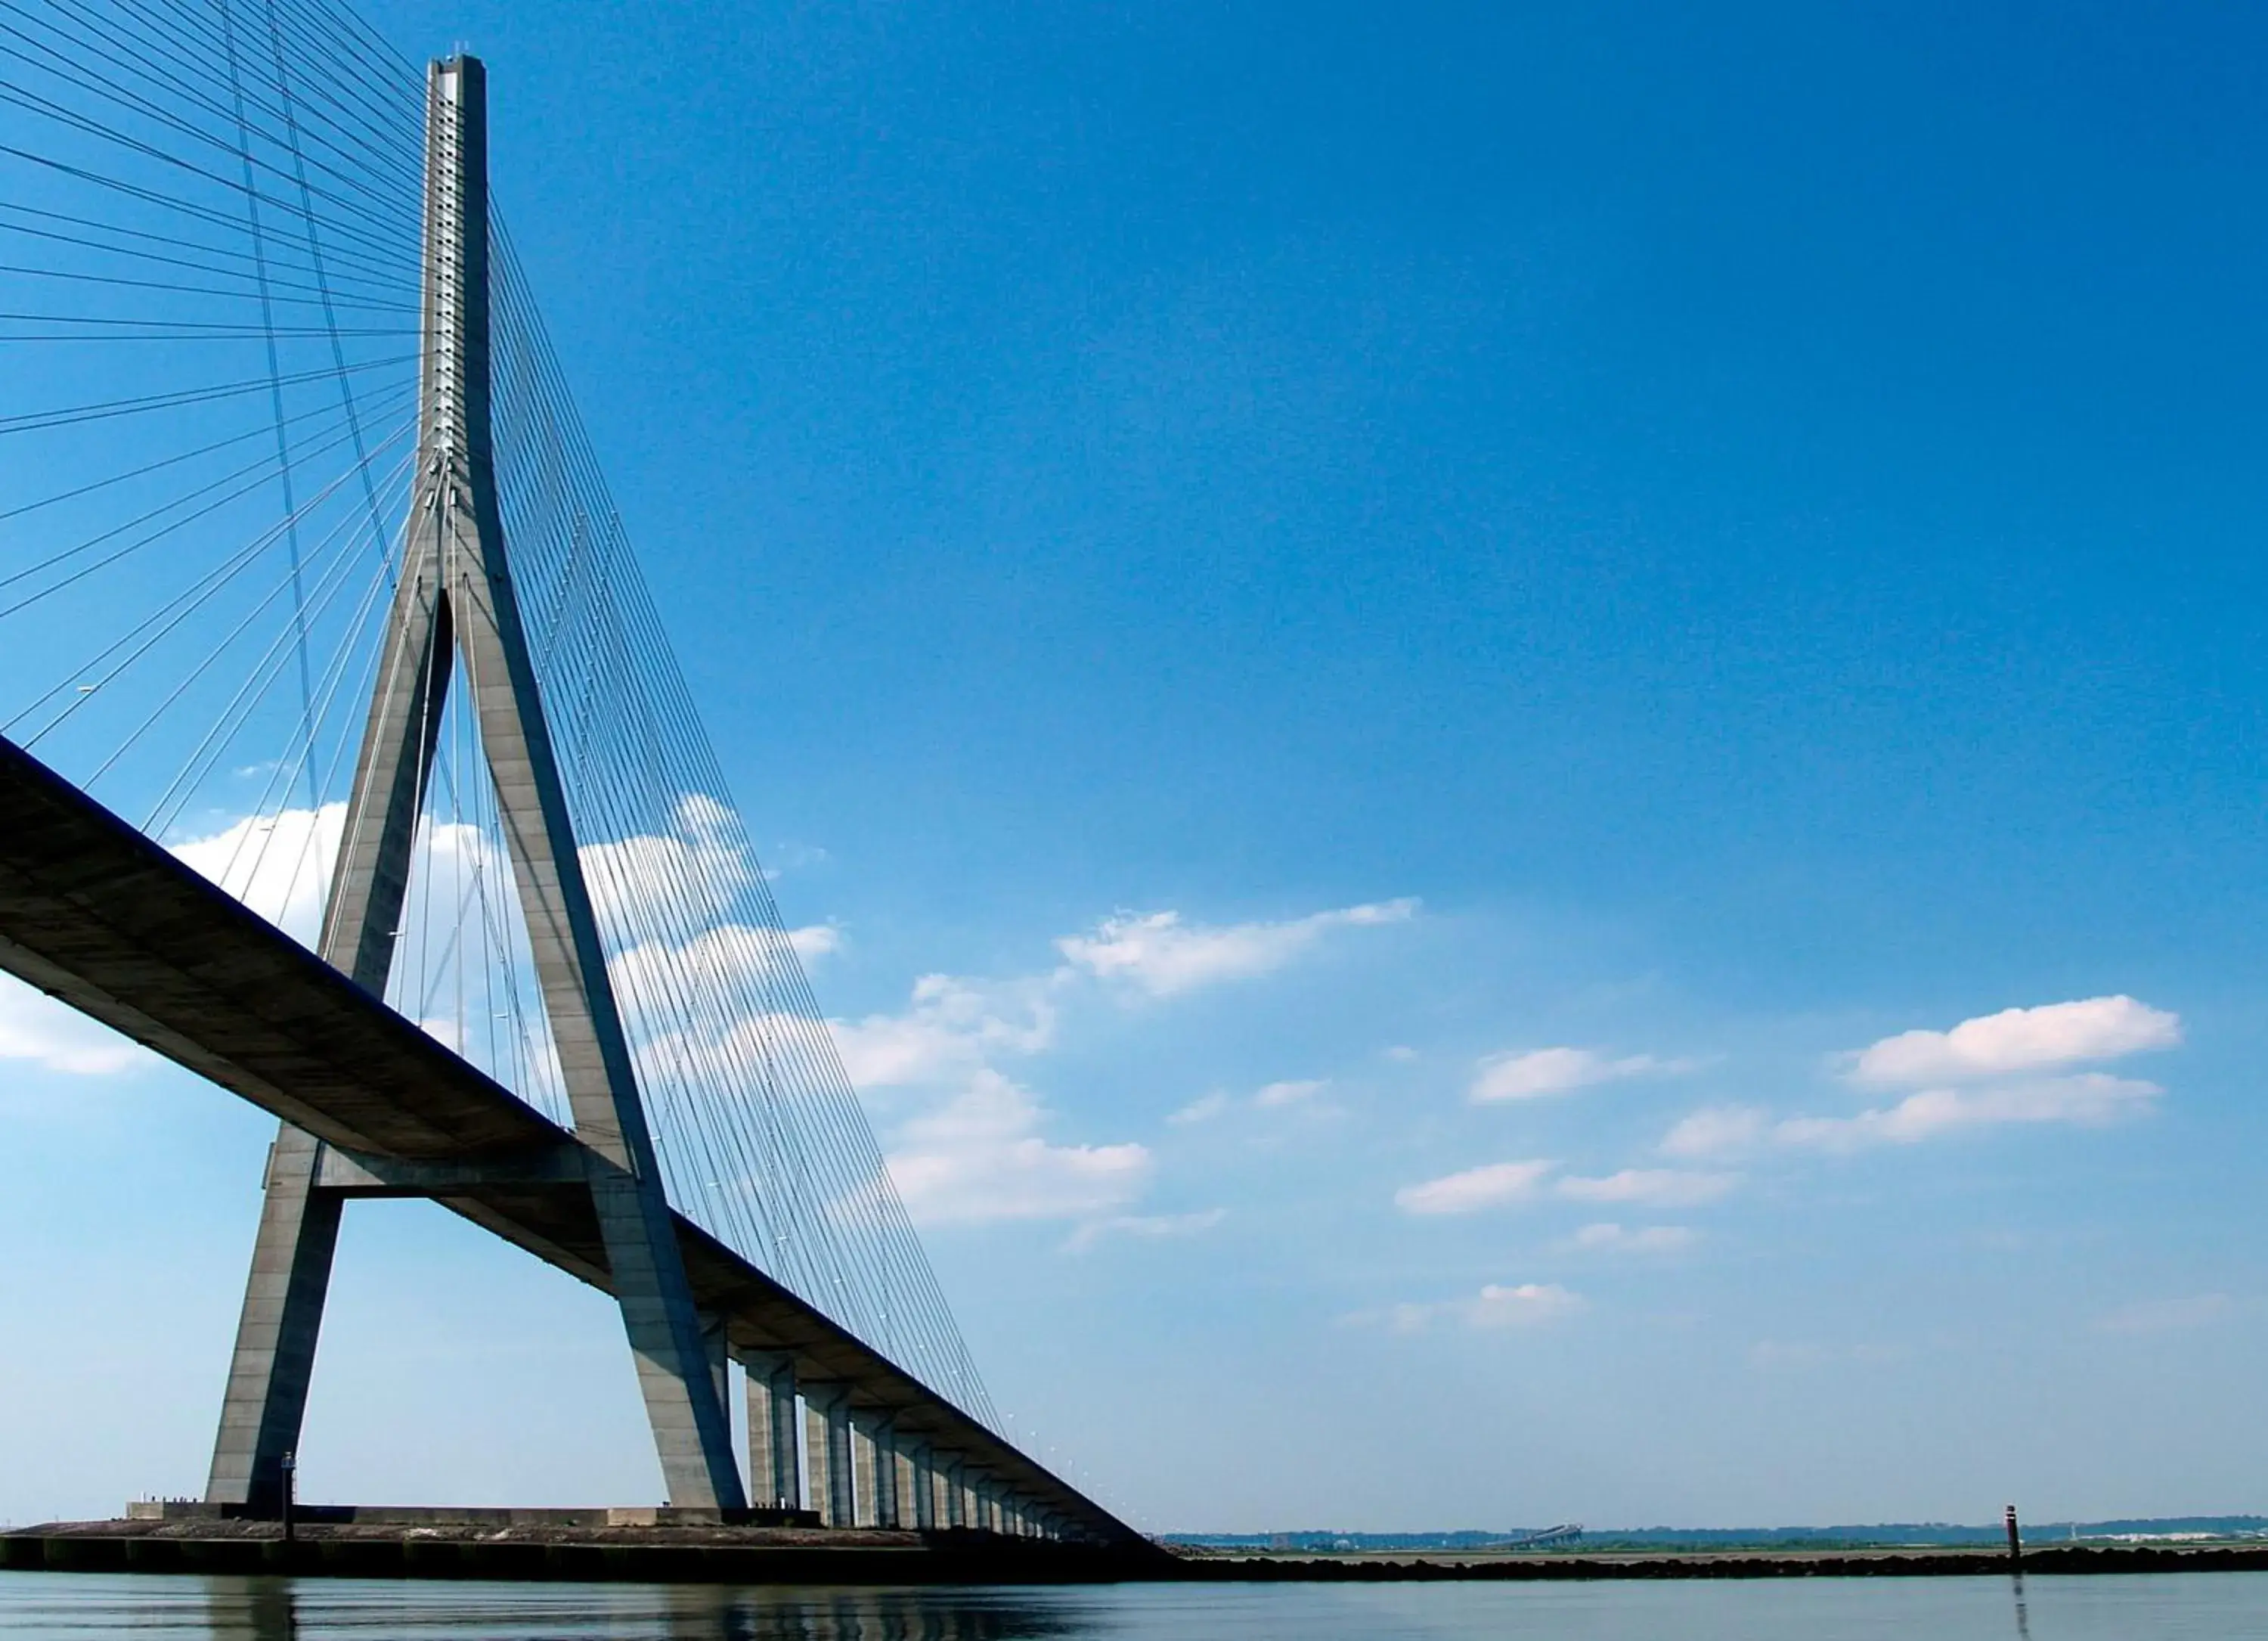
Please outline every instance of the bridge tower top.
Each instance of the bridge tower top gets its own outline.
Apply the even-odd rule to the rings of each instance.
[[[422,351],[420,440],[424,454],[444,462],[469,501],[475,471],[488,484],[493,470],[490,400],[486,72],[481,59],[463,54],[431,63],[428,78],[423,309],[425,344]]]

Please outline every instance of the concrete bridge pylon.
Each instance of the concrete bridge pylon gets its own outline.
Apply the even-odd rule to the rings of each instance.
[[[419,440],[401,565],[317,949],[322,958],[381,998],[392,971],[417,827],[434,765],[446,693],[460,671],[490,771],[535,971],[578,1136],[589,1149],[588,1186],[671,1504],[733,1511],[746,1507],[721,1372],[722,1324],[696,1310],[583,870],[516,595],[497,495],[490,415],[490,277],[485,73],[478,59],[462,55],[431,63],[427,78]],[[208,1484],[207,1501],[265,1516],[282,1509],[287,1458],[298,1445],[346,1189],[323,1141],[285,1120],[269,1155],[263,1205]],[[759,1490],[785,1490],[768,1475]]]

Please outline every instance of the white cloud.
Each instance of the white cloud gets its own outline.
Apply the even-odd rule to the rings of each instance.
[[[578,854],[600,923],[611,939],[627,942],[638,928],[699,927],[733,911],[760,876],[737,814],[707,794],[686,794],[678,800],[668,834],[644,834],[580,846]]]
[[[1250,978],[1271,972],[1307,950],[1331,929],[1403,922],[1415,915],[1418,902],[1407,898],[1328,911],[1292,920],[1214,926],[1184,923],[1179,912],[1122,913],[1102,921],[1091,935],[1066,936],[1056,943],[1070,964],[1104,980],[1123,980],[1156,997],[1170,995],[1216,982]]]
[[[1584,1297],[1557,1283],[1491,1284],[1471,1297],[1441,1302],[1397,1304],[1381,1312],[1362,1313],[1346,1319],[1359,1324],[1381,1322],[1396,1333],[1411,1334],[1425,1331],[1437,1320],[1457,1321],[1470,1328],[1484,1330],[1541,1327],[1559,1321],[1586,1307]]]
[[[1040,1134],[1045,1114],[1032,1093],[988,1068],[974,1074],[967,1088],[937,1110],[903,1124],[895,1135],[886,1162],[909,1213],[918,1223],[932,1224],[1009,1220],[1088,1217],[1111,1214],[1139,1194],[1147,1183],[1152,1158],[1143,1145],[1060,1146],[1049,1143]]]
[[[1209,1121],[1226,1112],[1233,1104],[1232,1098],[1226,1091],[1215,1090],[1199,1098],[1170,1114],[1167,1120],[1169,1124],[1183,1126]]]
[[[729,999],[747,997],[747,985],[775,987],[786,978],[796,965],[796,935],[760,925],[733,922],[709,928],[681,944],[657,942],[636,946],[612,957],[608,970],[626,1010],[651,1012],[658,1018],[669,1017],[687,975],[705,975],[712,982],[703,992]]]
[[[1057,1016],[1045,979],[992,982],[932,973],[917,979],[907,1013],[873,1016],[858,1022],[830,1020],[829,1026],[852,1083],[861,1088],[932,1083],[963,1076],[998,1053],[1034,1054],[1050,1046]]]
[[[1494,1054],[1480,1060],[1467,1097],[1475,1103],[1496,1103],[1545,1097],[1616,1080],[1682,1068],[1676,1064],[1646,1054],[1614,1059],[1591,1049],[1562,1046]]]
[[[134,1042],[12,976],[0,974],[0,1060],[29,1061],[50,1071],[87,1076],[114,1074],[152,1061],[147,1051]]]
[[[1248,1104],[1259,1109],[1279,1109],[1305,1104],[1329,1085],[1324,1079],[1275,1081],[1260,1088],[1250,1096]],[[1169,1124],[1185,1126],[1211,1121],[1244,1103],[1226,1090],[1212,1090],[1171,1113],[1167,1120]]]
[[[2164,1091],[2158,1084],[2094,1072],[1982,1089],[1935,1089],[1914,1093],[1890,1107],[1867,1111],[1847,1118],[1797,1117],[1783,1121],[1772,1132],[1780,1143],[1797,1148],[1846,1152],[1880,1144],[1910,1144],[1964,1129],[2020,1124],[2066,1123],[2084,1127],[2102,1127],[2148,1112]]]
[[[1405,1212],[1423,1216],[1440,1216],[1469,1213],[1533,1198],[1556,1164],[1548,1160],[1522,1160],[1485,1165],[1404,1187],[1395,1193],[1395,1203]]]
[[[1972,1081],[2176,1046],[2183,1040],[2180,1016],[2120,994],[2023,1009],[2014,1008],[1963,1021],[1948,1031],[1911,1031],[1881,1039],[1855,1055],[1850,1075],[1860,1083],[1889,1087]]]
[[[2190,1296],[2140,1302],[2117,1309],[2098,1319],[2095,1327],[2102,1331],[2136,1334],[2168,1332],[2194,1328],[2222,1319],[2236,1307],[2228,1295],[2222,1293],[2210,1292]]]
[[[336,802],[316,809],[288,809],[273,817],[248,817],[214,834],[171,846],[172,853],[187,865],[303,943],[312,945],[317,938],[332,869],[343,830],[346,805]]]
[[[1329,1085],[1325,1080],[1275,1081],[1258,1090],[1253,1097],[1253,1105],[1263,1108],[1272,1108],[1291,1105],[1307,1100]]]
[[[1488,1284],[1464,1308],[1464,1318],[1471,1327],[1488,1327],[1535,1326],[1557,1320],[1583,1307],[1582,1297],[1558,1284],[1527,1283],[1515,1286]]]
[[[787,937],[790,947],[806,967],[823,957],[833,956],[841,950],[843,942],[841,929],[833,924],[806,926],[789,931]]]
[[[1673,1126],[1658,1147],[1667,1156],[1693,1159],[1738,1156],[1754,1148],[1764,1136],[1768,1124],[1767,1114],[1760,1108],[1738,1105],[1721,1105],[1697,1110]]]
[[[1123,1234],[1149,1241],[1197,1236],[1219,1225],[1227,1216],[1224,1208],[1174,1215],[1143,1216],[1123,1215],[1092,1221],[1079,1227],[1064,1246],[1065,1252],[1084,1253],[1104,1237]]]
[[[1421,1058],[1420,1052],[1413,1046],[1405,1045],[1394,1045],[1382,1051],[1384,1057],[1395,1062],[1405,1063],[1414,1062]]]
[[[1697,1233],[1688,1227],[1674,1225],[1658,1225],[1631,1228],[1612,1222],[1586,1224],[1564,1241],[1563,1246],[1573,1251],[1660,1254],[1675,1253],[1690,1248],[1697,1239]]]
[[[1574,1201],[1631,1203],[1663,1207],[1695,1206],[1719,1200],[1741,1183],[1739,1174],[1654,1169],[1627,1169],[1600,1178],[1570,1177],[1560,1179],[1555,1188],[1558,1195]]]

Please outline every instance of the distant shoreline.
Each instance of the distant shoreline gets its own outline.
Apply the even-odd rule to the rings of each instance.
[[[1827,1578],[2046,1575],[2125,1575],[2148,1573],[2268,1571],[2268,1546],[2250,1543],[2176,1548],[2049,1545],[2026,1550],[2019,1562],[1994,1549],[1891,1548],[1806,1551],[1759,1549],[1532,1553],[1377,1552],[1317,1556],[1287,1552],[1183,1553],[1182,1578],[1197,1580],[1336,1582],[1455,1580],[1528,1582],[1669,1579],[1686,1580]]]

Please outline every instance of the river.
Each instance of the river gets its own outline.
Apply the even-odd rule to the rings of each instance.
[[[378,1641],[396,1636],[425,1641],[2268,1641],[2268,1572],[2030,1578],[2019,1589],[2005,1578],[1803,1579],[1676,1583],[1131,1586],[887,1589],[496,1584],[0,1572],[0,1636],[17,1641]]]

